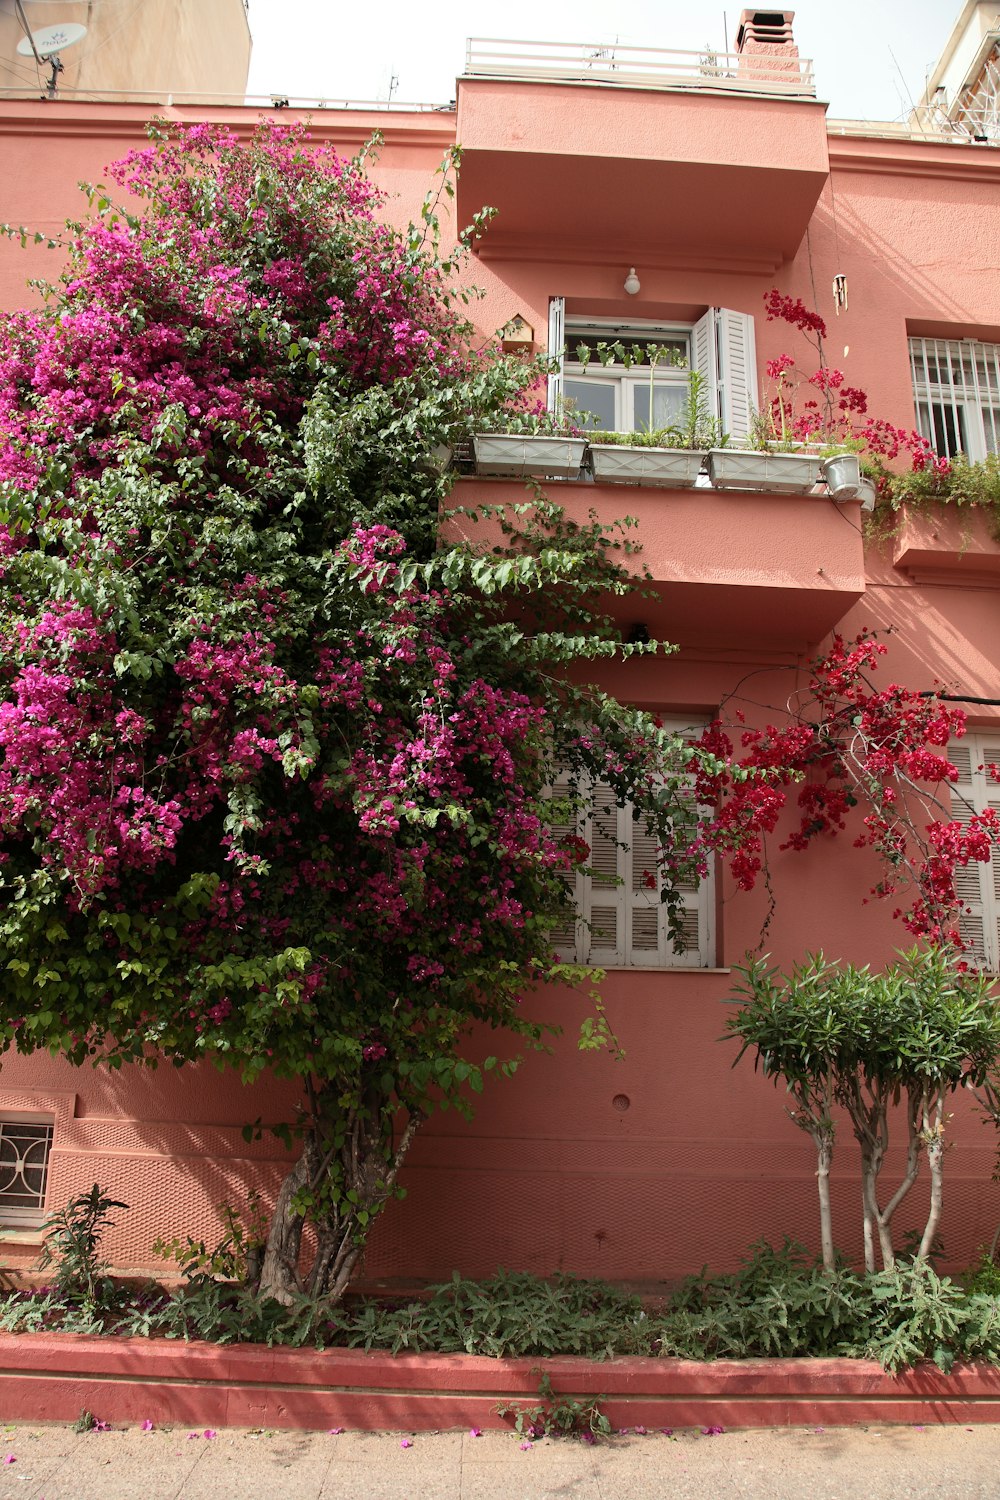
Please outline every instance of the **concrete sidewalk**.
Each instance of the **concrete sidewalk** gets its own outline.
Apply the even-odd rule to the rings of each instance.
[[[211,1438],[185,1429],[75,1433],[68,1428],[25,1426],[0,1428],[0,1500],[272,1500],[546,1500],[571,1496],[573,1500],[709,1500],[747,1496],[770,1500],[931,1500],[1000,1500],[1000,1426],[904,1428],[900,1427],[767,1429],[704,1436],[698,1431],[623,1437],[593,1448],[578,1441],[544,1440],[525,1450],[508,1434],[396,1434],[221,1431]]]

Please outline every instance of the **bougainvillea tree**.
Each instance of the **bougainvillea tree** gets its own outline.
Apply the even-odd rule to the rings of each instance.
[[[779,830],[780,849],[803,850],[818,838],[843,833],[853,812],[854,845],[874,852],[880,873],[869,894],[895,903],[893,912],[913,935],[961,954],[961,901],[956,888],[956,870],[989,860],[1000,837],[1000,819],[992,809],[977,810],[952,803],[952,789],[959,772],[948,757],[948,742],[965,735],[966,713],[934,695],[890,681],[881,686],[874,674],[890,649],[886,641],[864,630],[852,641],[836,635],[827,651],[810,664],[809,675],[769,724],[748,726],[734,700],[704,732],[700,746],[714,757],[714,766],[694,768],[699,797],[708,810],[697,837],[705,858],[714,851],[726,859],[738,887],[751,891],[760,879],[768,880],[767,837]],[[992,780],[1000,780],[1000,766],[985,767]]]
[[[572,663],[634,651],[593,601],[632,588],[616,531],[570,524],[540,497],[497,523],[493,550],[440,541],[440,508],[448,487],[435,451],[457,433],[529,403],[540,370],[476,347],[437,244],[438,195],[407,234],[390,229],[363,165],[314,150],[299,129],[263,128],[246,144],[218,128],[162,129],[110,172],[131,208],[97,193],[92,218],[68,229],[66,270],[41,309],[9,319],[0,344],[0,872],[0,1041],[103,1063],[213,1060],[252,1081],[265,1069],[302,1081],[301,1152],[281,1185],[260,1288],[276,1297],[343,1292],[371,1222],[389,1198],[415,1129],[434,1106],[460,1102],[498,1062],[463,1055],[474,1021],[536,1043],[543,1031],[521,1008],[525,991],[560,974],[548,933],[565,908],[566,871],[587,852],[556,834],[545,792],[557,767],[597,776],[637,802],[666,841],[692,816],[679,788],[688,752],[648,716],[567,680]],[[305,1222],[316,1234],[310,1275],[299,1279]]]

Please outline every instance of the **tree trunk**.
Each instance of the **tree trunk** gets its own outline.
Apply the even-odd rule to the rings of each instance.
[[[934,1100],[933,1119],[926,1092],[923,1097],[921,1115],[921,1135],[927,1151],[930,1180],[930,1207],[929,1214],[917,1253],[918,1258],[925,1259],[931,1254],[942,1211],[944,1138],[943,1112],[944,1102],[943,1094],[939,1092]]]
[[[864,1260],[866,1273],[872,1274],[876,1271],[874,1241],[874,1227],[877,1214],[877,1207],[874,1202],[874,1193],[870,1152],[862,1143],[861,1156],[861,1174],[862,1180]]]
[[[387,1099],[372,1093],[361,1105],[344,1110],[337,1091],[313,1085],[310,1089],[311,1120],[304,1134],[303,1152],[282,1183],[271,1221],[260,1278],[259,1294],[289,1305],[300,1295],[337,1301],[344,1294],[364,1248],[371,1225],[395,1191],[398,1174],[422,1117],[415,1111],[410,1114],[397,1146],[393,1147],[391,1110]],[[309,1215],[317,1236],[317,1251],[308,1276],[304,1279],[298,1274],[305,1217],[294,1209],[294,1199],[301,1189],[308,1189],[314,1206]]]
[[[832,1273],[835,1269],[835,1251],[833,1237],[829,1179],[833,1153],[833,1132],[832,1127],[817,1134],[818,1163],[817,1170],[817,1183],[819,1203],[822,1254],[824,1270]]]
[[[880,1226],[884,1231],[891,1247],[891,1220],[899,1205],[907,1195],[915,1182],[919,1171],[919,1155],[922,1143],[920,1133],[919,1122],[922,1094],[907,1093],[907,1125],[908,1129],[907,1162],[905,1174],[899,1186],[880,1215]],[[890,1264],[886,1263],[887,1270]]]
[[[302,1154],[287,1174],[282,1184],[272,1216],[260,1277],[259,1296],[272,1298],[288,1306],[303,1290],[298,1271],[304,1216],[293,1208],[293,1199],[300,1189],[311,1185],[318,1161],[318,1150],[314,1131],[310,1129],[305,1136]]]

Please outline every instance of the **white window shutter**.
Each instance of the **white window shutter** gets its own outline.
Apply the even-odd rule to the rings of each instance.
[[[562,409],[563,397],[565,350],[565,298],[561,296],[549,298],[549,318],[547,351],[549,358],[558,360],[558,369],[548,375],[547,404],[549,411],[558,411]]]
[[[955,869],[955,890],[963,909],[958,926],[970,960],[977,966],[996,973],[1000,967],[1000,852],[995,845],[990,863],[975,861]],[[1000,814],[1000,787],[980,767],[990,762],[1000,763],[1000,744],[970,737],[948,747],[948,757],[959,772],[958,780],[951,784],[951,816],[956,821],[967,826],[973,814],[992,808]]]
[[[566,872],[567,892],[579,915],[575,923],[569,918],[550,934],[554,945],[563,958],[605,967],[630,968],[709,967],[714,963],[714,884],[711,875],[700,881],[694,879],[680,886],[680,946],[669,932],[668,908],[662,901],[657,838],[646,830],[643,820],[634,820],[632,803],[619,807],[613,787],[600,781],[590,786],[583,776],[576,790],[587,801],[588,811],[578,823],[552,824],[552,833],[558,838],[572,833],[581,835],[589,846],[586,875],[579,870]],[[571,789],[568,775],[562,774],[547,788],[547,797],[564,799]]]
[[[724,308],[714,310],[718,368],[719,414],[724,431],[733,439],[741,439],[749,434],[752,411],[758,407],[758,393],[754,325],[752,316]]]
[[[722,414],[720,405],[719,378],[715,325],[716,309],[710,308],[694,325],[691,332],[691,365],[703,378],[703,394],[709,414],[721,422]]]
[[[609,784],[597,782],[593,789],[589,836],[591,873],[586,882],[586,911],[590,922],[589,955],[591,963],[623,965],[627,960],[626,885],[627,876],[626,855],[621,846],[620,834],[621,810],[617,806],[615,793]]]
[[[550,938],[554,948],[565,959],[573,962],[580,961],[584,955],[580,953],[582,927],[581,918],[584,913],[583,877],[575,865],[565,871],[563,877],[567,890],[567,896],[576,916],[569,915],[550,932]],[[568,776],[558,778],[547,790],[547,797],[554,801],[570,800],[572,794]],[[552,835],[557,840],[573,835],[581,835],[581,830],[576,821],[568,821],[551,824]]]

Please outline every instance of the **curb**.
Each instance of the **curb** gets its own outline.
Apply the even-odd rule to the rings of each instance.
[[[560,1398],[605,1397],[601,1404],[614,1426],[683,1427],[716,1424],[730,1428],[867,1423],[1000,1423],[1000,1368],[958,1365],[949,1376],[928,1364],[891,1376],[873,1361],[838,1359],[789,1359],[701,1362],[674,1359],[622,1358],[599,1362],[573,1357],[497,1359],[451,1354],[391,1354],[358,1350],[310,1350],[55,1334],[0,1335],[0,1406],[7,1420],[62,1423],[75,1420],[84,1408],[113,1424],[145,1421],[197,1426],[326,1429],[431,1431],[471,1425],[502,1430],[511,1424],[496,1414],[497,1401],[513,1399],[534,1406],[543,1372]]]

